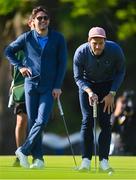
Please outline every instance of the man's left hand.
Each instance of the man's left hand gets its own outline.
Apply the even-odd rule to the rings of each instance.
[[[103,112],[106,112],[107,109],[108,113],[108,114],[112,113],[114,109],[114,96],[113,95],[109,93],[107,96],[105,96],[101,102],[102,103],[106,103],[104,104],[104,108]]]
[[[59,98],[62,92],[61,89],[53,89],[52,94],[54,98],[55,99]]]

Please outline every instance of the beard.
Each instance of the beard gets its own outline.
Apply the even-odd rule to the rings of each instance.
[[[93,52],[96,56],[98,56],[102,54],[103,50],[97,50]]]

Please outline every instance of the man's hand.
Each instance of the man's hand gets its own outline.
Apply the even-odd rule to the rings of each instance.
[[[32,76],[32,74],[29,68],[23,67],[24,68],[20,68],[20,73],[21,73],[23,77],[28,77]]]
[[[52,94],[54,98],[55,99],[59,98],[62,92],[61,89],[53,89]]]
[[[106,103],[104,104],[104,108],[103,112],[106,112],[107,109],[109,115],[112,111],[113,113],[114,107],[114,96],[113,95],[109,93],[107,96],[105,96],[101,102],[102,103]]]
[[[90,92],[88,93],[89,97],[89,102],[90,106],[94,106],[93,105],[95,101],[98,103],[98,96],[92,92]]]

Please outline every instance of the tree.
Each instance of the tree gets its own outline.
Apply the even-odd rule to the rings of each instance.
[[[102,17],[106,19],[107,23],[107,25],[112,26],[113,26],[113,22],[116,26],[117,34],[117,36],[119,39],[120,40],[124,40],[136,34],[136,25],[135,21],[136,17],[136,1],[134,0],[128,1],[130,0],[100,0],[102,1],[94,0],[77,0],[79,1],[71,0],[60,0],[61,2],[66,3],[70,3],[72,7],[71,14],[72,17],[75,18],[79,17],[86,16],[86,15],[92,19],[97,19],[99,16],[101,20],[102,18]]]

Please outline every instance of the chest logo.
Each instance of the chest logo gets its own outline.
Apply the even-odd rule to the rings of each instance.
[[[108,60],[106,60],[104,61],[106,65],[109,65],[110,63],[110,61]]]

